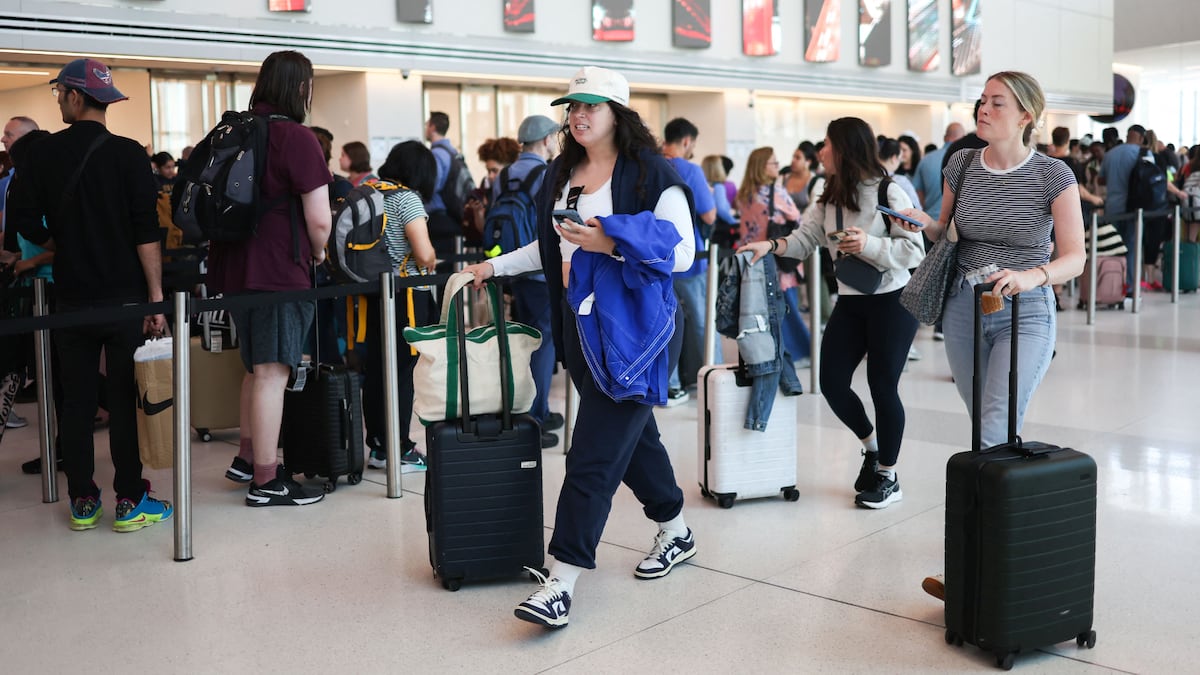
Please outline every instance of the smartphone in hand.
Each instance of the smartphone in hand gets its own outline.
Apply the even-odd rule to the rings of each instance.
[[[888,207],[881,205],[877,205],[876,209],[887,216],[893,217],[907,222],[918,228],[924,228],[925,224],[915,219],[900,213]]]
[[[843,230],[836,230],[838,231],[829,232],[827,236],[830,242],[835,244],[840,242],[847,237],[849,233]]]
[[[557,225],[568,231],[573,228],[564,221],[569,220],[581,226],[586,224],[576,209],[557,209],[552,212],[552,217]]]

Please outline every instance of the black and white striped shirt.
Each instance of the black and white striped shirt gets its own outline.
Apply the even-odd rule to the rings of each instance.
[[[417,276],[421,274],[411,253],[411,247],[406,234],[406,228],[409,223],[418,218],[426,218],[427,214],[419,194],[410,189],[400,189],[387,194],[384,199],[384,209],[387,219],[387,226],[384,232],[384,238],[388,253],[395,266],[404,265],[404,269],[399,270],[401,276]]]
[[[1006,171],[991,169],[983,160],[984,150],[963,150],[954,154],[943,173],[949,187],[956,186],[966,161],[974,152],[975,158],[966,169],[966,176],[956,200],[954,218],[959,237],[958,254],[958,271],[964,273],[994,263],[1000,268],[1021,271],[1049,263],[1053,222],[1050,204],[1064,191],[1076,184],[1075,176],[1066,164],[1031,149],[1029,156],[1020,164]]]

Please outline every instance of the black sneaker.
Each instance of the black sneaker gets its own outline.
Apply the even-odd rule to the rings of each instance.
[[[860,492],[855,499],[856,504],[863,507],[875,509],[881,509],[902,500],[903,495],[898,482],[898,476],[894,478],[888,478],[884,473],[876,473],[876,484],[868,490]]]
[[[546,578],[537,569],[525,568],[541,583],[541,587],[514,609],[514,616],[522,620],[555,629],[565,627],[569,620],[568,616],[571,603],[571,597],[565,584],[557,578]]]
[[[282,505],[306,505],[321,501],[325,496],[323,490],[306,487],[295,481],[283,466],[277,466],[276,478],[261,486],[251,483],[245,501],[247,506],[256,507]]]
[[[549,431],[543,431],[541,434],[541,448],[544,449],[554,448],[559,444],[559,436]]]
[[[693,534],[690,527],[684,537],[671,537],[666,531],[660,530],[655,538],[654,545],[645,558],[635,569],[635,577],[642,579],[652,579],[666,576],[676,565],[694,556],[696,552]]]
[[[37,475],[42,473],[42,466],[41,457],[22,463],[21,469],[24,474],[31,475]],[[56,467],[58,471],[64,471],[61,453],[56,457]]]
[[[875,483],[878,458],[879,453],[875,450],[874,452],[863,449],[862,452],[864,459],[854,486],[855,492],[860,493],[873,487]]]
[[[551,412],[543,423],[542,426],[543,431],[554,431],[564,426],[565,420],[563,415],[555,412]]]
[[[248,462],[239,456],[235,456],[230,466],[225,473],[226,478],[234,482],[243,484],[251,482],[253,478],[253,466]]]
[[[666,401],[662,407],[666,407],[668,408],[680,405],[689,401],[690,397],[689,393],[683,389],[669,389]]]

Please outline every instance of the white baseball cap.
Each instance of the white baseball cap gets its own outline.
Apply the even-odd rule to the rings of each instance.
[[[592,66],[585,66],[575,73],[570,82],[567,94],[553,101],[551,105],[555,106],[574,101],[591,104],[612,101],[627,107],[629,103],[629,86],[627,80],[621,75],[613,70]]]

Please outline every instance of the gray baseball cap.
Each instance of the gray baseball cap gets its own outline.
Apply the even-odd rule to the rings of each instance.
[[[524,119],[519,127],[518,134],[518,142],[523,144],[537,142],[558,131],[561,129],[561,125],[543,115],[533,115]]]

